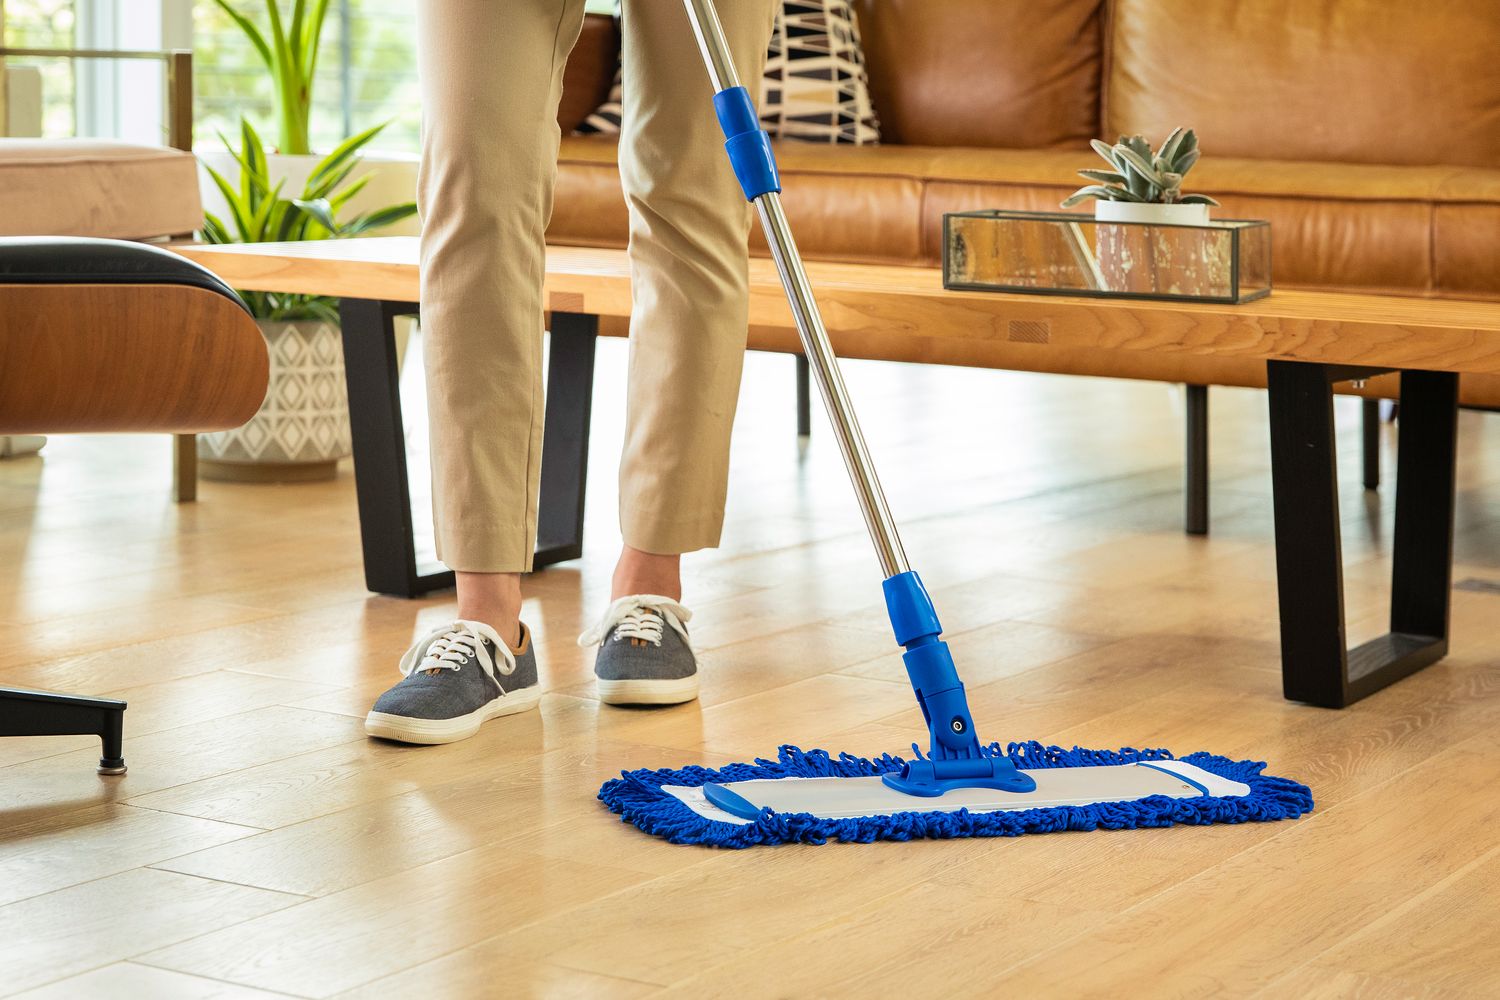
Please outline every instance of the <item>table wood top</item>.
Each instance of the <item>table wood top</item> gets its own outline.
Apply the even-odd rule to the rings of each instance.
[[[1238,305],[996,293],[942,289],[939,269],[809,261],[807,268],[836,347],[865,335],[945,342],[938,354],[946,360],[965,347],[1023,339],[1043,350],[1147,351],[1246,359],[1279,359],[1362,366],[1500,373],[1500,303],[1282,289],[1263,299]],[[405,301],[418,301],[418,239],[414,236],[335,241],[175,247],[240,289]],[[547,248],[546,300],[550,309],[613,317],[630,315],[629,259],[624,251],[566,247]],[[751,259],[751,327],[790,331],[792,323],[772,261]]]

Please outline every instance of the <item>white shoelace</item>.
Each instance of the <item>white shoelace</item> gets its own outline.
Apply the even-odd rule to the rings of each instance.
[[[579,636],[578,645],[585,647],[601,644],[611,628],[615,628],[614,641],[626,639],[640,639],[660,647],[663,635],[663,622],[679,634],[686,645],[689,641],[684,623],[691,619],[692,613],[681,603],[660,595],[630,595],[613,601],[598,622]]]
[[[504,692],[498,676],[512,674],[516,668],[515,657],[507,645],[491,627],[481,622],[458,620],[450,624],[439,627],[417,641],[405,654],[400,662],[399,669],[403,676],[408,676],[415,672],[436,669],[460,670],[465,659],[475,658],[483,670]],[[488,639],[500,653],[500,663],[495,663],[483,639]],[[426,652],[418,663],[418,656],[426,647]]]

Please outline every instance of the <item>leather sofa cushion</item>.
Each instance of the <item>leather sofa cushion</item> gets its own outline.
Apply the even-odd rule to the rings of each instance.
[[[1274,281],[1281,284],[1330,289],[1372,289],[1393,293],[1500,299],[1500,259],[1493,253],[1494,235],[1500,228],[1500,171],[1441,167],[1380,167],[1217,158],[1203,161],[1193,172],[1194,187],[1223,201],[1220,217],[1263,218],[1272,221]],[[803,252],[811,259],[935,266],[941,259],[941,219],[944,212],[991,208],[1051,210],[1080,183],[1074,171],[1089,160],[1088,152],[879,146],[847,147],[784,143],[776,151],[787,186],[783,198]],[[615,165],[615,143],[606,137],[563,139],[558,195],[548,239],[559,244],[623,247],[627,240],[627,217]],[[765,255],[764,245],[755,231],[752,251]]]
[[[1496,39],[1500,32],[1500,5],[1490,0],[1215,0],[1112,0],[1103,114],[1108,136],[1138,132],[1158,140],[1178,124],[1197,128],[1206,156],[1412,165],[1449,164],[1489,167],[1500,161],[1500,59],[1496,59]]]
[[[608,97],[619,61],[620,36],[614,18],[608,15],[590,14],[585,16],[579,37],[566,62],[562,93],[557,116],[561,133],[568,136]]]
[[[1050,148],[1082,145],[1098,134],[1102,54],[1102,0],[854,0],[875,109],[880,120],[884,143],[942,147]]]
[[[190,233],[200,227],[203,219],[196,162],[191,154],[173,149],[91,139],[0,139],[0,235],[62,235],[138,240]]]
[[[924,176],[929,172],[932,150],[901,147],[825,145],[791,142],[778,145],[777,157],[783,174],[789,178],[783,200],[803,251],[810,258],[866,263],[908,264],[921,260],[920,208]],[[616,141],[610,136],[563,137],[553,214],[546,238],[555,244],[623,248],[628,240],[628,220],[616,165]],[[752,251],[763,256],[768,252],[757,226],[752,232]]]

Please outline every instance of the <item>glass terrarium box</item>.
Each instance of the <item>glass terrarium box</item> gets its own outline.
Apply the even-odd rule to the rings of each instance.
[[[1101,221],[1084,214],[985,210],[944,214],[943,269],[944,288],[1030,293],[1237,303],[1261,298],[1271,291],[1271,241],[1268,221],[1216,220],[1204,225]]]

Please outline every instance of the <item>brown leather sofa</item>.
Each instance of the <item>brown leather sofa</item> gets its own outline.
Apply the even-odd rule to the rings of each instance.
[[[779,144],[785,203],[806,257],[821,259],[937,266],[943,212],[987,207],[1050,210],[1081,183],[1073,171],[1090,163],[1089,138],[1139,132],[1158,140],[1177,124],[1197,128],[1205,153],[1189,186],[1221,199],[1220,217],[1267,218],[1273,226],[1275,282],[1280,286],[1500,300],[1500,43],[1500,0],[1317,0],[855,0],[883,145],[850,147]],[[618,40],[610,18],[591,17],[568,65],[560,123],[565,134],[550,242],[578,245],[624,247],[627,226],[611,138],[568,135],[606,93],[614,73]],[[1264,385],[1263,365],[1218,359],[1065,357],[1016,344],[1015,368],[1220,384]],[[1500,379],[1465,378],[1464,401],[1500,406]],[[753,251],[766,252],[756,232]]]

